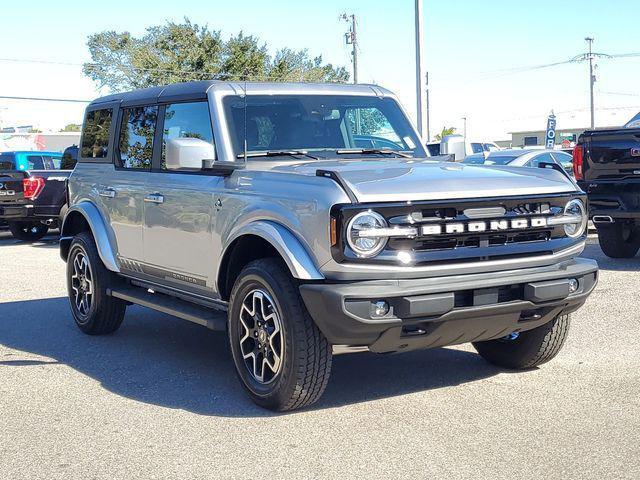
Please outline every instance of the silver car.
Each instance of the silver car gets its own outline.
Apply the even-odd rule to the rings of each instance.
[[[558,171],[441,163],[430,159],[406,114],[391,91],[372,85],[237,83],[206,81],[153,88],[99,98],[87,106],[78,163],[69,181],[69,209],[62,227],[61,256],[67,263],[67,280],[71,311],[78,327],[87,334],[107,334],[119,329],[128,305],[138,304],[227,333],[237,374],[253,401],[267,408],[283,411],[308,406],[320,397],[328,382],[333,353],[354,351],[399,352],[470,342],[487,361],[509,368],[530,368],[554,358],[565,340],[570,314],[584,303],[597,282],[597,264],[577,257],[584,248],[587,219],[584,193]]]
[[[571,155],[562,151],[547,149],[507,149],[473,154],[468,156],[461,162],[470,165],[505,165],[522,167],[541,168],[551,168],[556,165],[566,172],[569,176],[573,177],[573,160]]]

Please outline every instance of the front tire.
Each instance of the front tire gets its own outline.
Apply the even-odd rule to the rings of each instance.
[[[67,282],[70,305],[75,322],[82,332],[91,335],[109,334],[117,330],[120,326],[125,315],[126,303],[122,300],[107,295],[107,290],[115,280],[115,275],[106,269],[99,256],[93,236],[87,232],[83,232],[73,238],[70,247],[67,262]]]
[[[19,240],[27,242],[33,242],[41,239],[48,233],[49,227],[46,225],[39,222],[9,222],[8,225],[13,237]]]
[[[331,346],[312,320],[303,303],[296,284],[283,264],[277,259],[270,258],[252,261],[241,272],[232,289],[229,305],[229,338],[233,359],[239,379],[255,403],[265,408],[277,411],[286,411],[306,407],[317,401],[325,390],[330,374],[332,359]]]
[[[511,335],[501,339],[478,342],[474,342],[473,345],[479,354],[487,361],[498,366],[511,369],[526,369],[538,366],[549,361],[559,353],[567,337],[570,323],[570,315],[560,315],[544,325],[531,330]]]
[[[630,225],[617,222],[612,224],[597,226],[599,244],[603,252],[610,258],[630,258],[635,256],[640,248],[640,228],[632,224]]]

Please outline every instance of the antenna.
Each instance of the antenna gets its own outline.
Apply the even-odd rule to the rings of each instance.
[[[244,132],[243,153],[244,163],[246,168],[247,160],[247,74],[245,69],[244,88]]]

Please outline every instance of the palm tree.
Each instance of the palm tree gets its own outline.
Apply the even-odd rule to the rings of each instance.
[[[440,133],[435,136],[435,140],[441,141],[443,137],[454,134],[456,132],[456,128],[454,127],[447,127],[445,126]]]

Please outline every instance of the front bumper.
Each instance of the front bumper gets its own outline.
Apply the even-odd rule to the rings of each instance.
[[[304,284],[300,286],[301,295],[310,314],[322,332],[333,345],[364,346],[375,352],[405,351],[500,338],[512,332],[530,330],[546,323],[557,315],[577,310],[585,301],[596,285],[598,268],[596,261],[577,258],[556,265],[491,273],[407,280],[383,280],[328,284]],[[390,306],[389,313],[379,319],[372,316],[372,303],[379,300],[385,300]],[[578,280],[578,289],[571,294],[569,290],[569,279]]]

